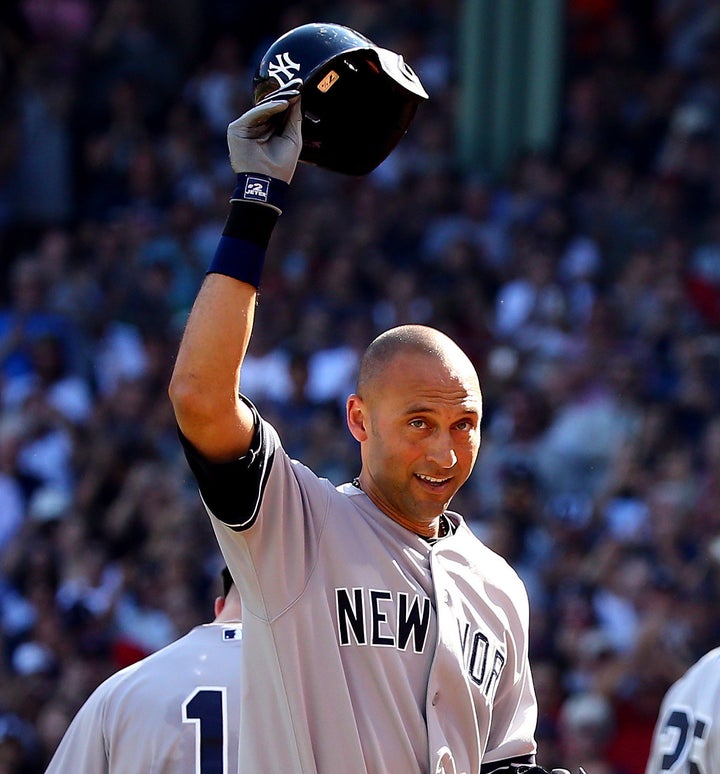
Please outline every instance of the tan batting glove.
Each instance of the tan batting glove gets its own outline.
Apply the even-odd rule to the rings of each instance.
[[[227,131],[227,138],[232,169],[237,173],[259,174],[289,183],[294,175],[302,145],[301,127],[302,119],[300,100],[300,88],[303,82],[299,78],[291,81],[281,89],[271,94],[230,124]]]

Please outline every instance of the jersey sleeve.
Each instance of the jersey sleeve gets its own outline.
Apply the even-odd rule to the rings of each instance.
[[[255,430],[250,449],[243,457],[223,464],[209,462],[185,439],[181,438],[188,462],[194,475],[225,561],[237,583],[243,597],[244,607],[262,619],[271,619],[300,597],[317,565],[321,534],[327,519],[330,495],[336,490],[327,479],[321,479],[308,468],[290,457],[283,448],[275,428],[260,416],[250,402],[246,401],[253,411]]]
[[[97,774],[107,774],[109,770],[107,742],[103,728],[104,714],[104,687],[100,686],[87,700],[77,713],[66,731],[45,771],[45,774],[67,774],[67,772],[93,772]]]
[[[255,429],[250,449],[244,456],[226,463],[212,463],[203,457],[178,429],[179,437],[189,466],[198,484],[200,493],[206,506],[215,517],[234,530],[241,531],[252,525],[257,516],[261,500],[277,447],[276,437],[261,419],[254,404],[243,398],[252,411]]]

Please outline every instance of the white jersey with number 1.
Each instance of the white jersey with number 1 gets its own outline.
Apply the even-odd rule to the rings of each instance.
[[[667,692],[662,703],[654,733],[646,774],[715,774],[720,771],[720,647],[712,650],[696,662]]]
[[[224,465],[211,465],[185,441],[185,448],[224,555],[243,599],[243,682],[251,703],[241,713],[241,771],[293,774],[476,774],[493,762],[534,756],[537,709],[528,661],[528,600],[524,585],[506,561],[483,545],[457,514],[448,514],[455,532],[432,545],[383,514],[363,492],[350,484],[336,487],[286,455],[272,426],[256,416],[256,435],[250,452],[243,459]]]
[[[183,637],[139,662],[117,672],[102,683],[80,709],[62,739],[45,774],[217,774],[238,774],[238,731],[241,705],[239,670],[242,634],[240,624],[211,623],[196,627]]]

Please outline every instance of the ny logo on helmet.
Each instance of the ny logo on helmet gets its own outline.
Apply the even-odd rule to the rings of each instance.
[[[288,52],[283,52],[285,53],[277,54],[275,58],[276,62],[271,62],[268,66],[269,72],[269,76],[275,78],[282,87],[293,78],[294,71],[300,71],[300,64],[293,61]]]

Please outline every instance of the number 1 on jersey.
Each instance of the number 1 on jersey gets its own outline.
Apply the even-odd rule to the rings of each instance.
[[[198,687],[187,697],[182,706],[182,718],[184,723],[192,723],[195,727],[196,744],[195,757],[195,774],[227,774],[227,696],[225,687]]]

